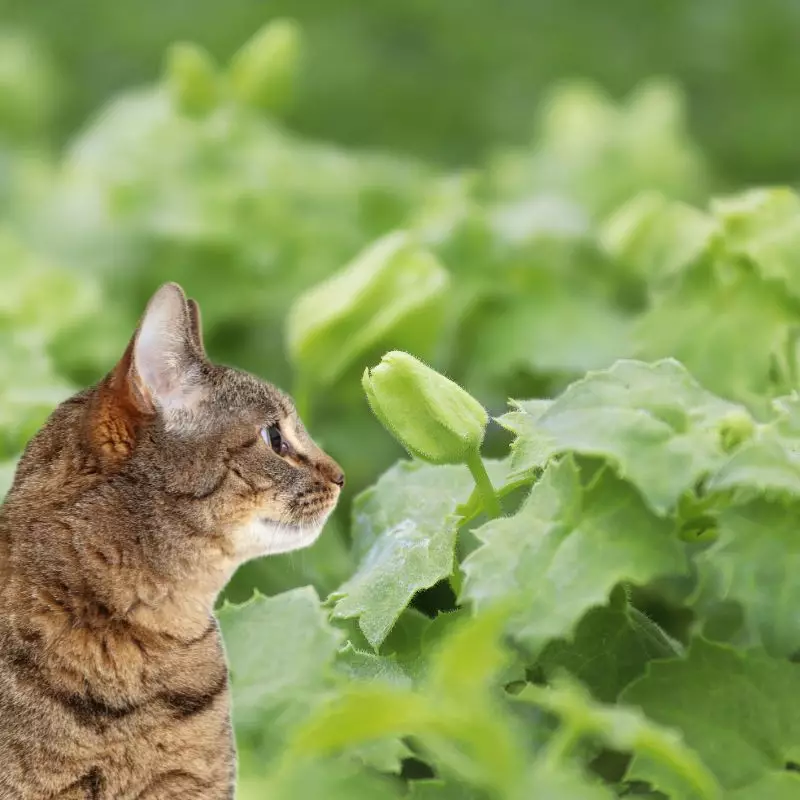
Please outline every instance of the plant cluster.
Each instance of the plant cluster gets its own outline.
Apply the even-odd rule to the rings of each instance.
[[[230,659],[240,763],[240,799],[599,800],[621,796],[706,800],[781,800],[800,796],[800,716],[792,699],[800,689],[800,584],[793,578],[800,561],[800,412],[798,348],[800,325],[800,197],[788,188],[761,189],[710,199],[705,161],[685,131],[680,93],[667,82],[649,82],[618,104],[582,83],[557,89],[542,111],[537,139],[527,149],[498,149],[476,169],[454,173],[397,154],[356,152],[299,137],[282,122],[303,50],[299,28],[282,22],[263,29],[224,66],[190,43],[173,46],[157,84],[115,99],[58,157],[19,146],[18,128],[46,118],[46,109],[28,109],[21,89],[0,118],[0,161],[9,176],[0,197],[0,462],[0,481],[9,482],[20,448],[56,403],[84,382],[98,378],[119,357],[149,293],[163,280],[178,280],[202,303],[211,357],[245,367],[291,390],[313,435],[346,467],[353,490],[314,548],[244,566],[218,611]],[[21,58],[18,82],[47,80]]]

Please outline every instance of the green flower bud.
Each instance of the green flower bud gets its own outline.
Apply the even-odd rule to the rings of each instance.
[[[294,302],[287,319],[287,349],[296,371],[308,382],[321,386],[331,385],[353,364],[386,345],[422,351],[436,341],[442,324],[445,296],[450,276],[434,256],[403,232],[395,232],[376,241],[339,272],[308,290]]]
[[[219,82],[214,63],[208,53],[199,46],[189,43],[176,43],[170,47],[167,57],[166,76],[167,85],[176,107],[187,114],[202,116],[214,108],[219,100]]]
[[[434,464],[463,464],[470,455],[477,452],[482,443],[488,416],[482,405],[457,384],[430,368],[414,357],[402,351],[392,351],[385,355],[378,366],[364,372],[362,383],[372,410],[381,422],[410,454]]]
[[[229,75],[232,92],[240,102],[272,113],[281,111],[292,97],[301,61],[302,36],[299,26],[291,20],[275,20],[266,25],[247,42],[234,56],[231,62]]]

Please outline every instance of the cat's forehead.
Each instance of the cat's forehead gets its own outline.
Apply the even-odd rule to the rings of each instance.
[[[267,423],[275,423],[296,413],[290,397],[273,385],[250,374],[227,367],[217,367],[211,382],[212,387],[208,397],[209,406],[223,414],[240,414],[255,418],[261,418]]]

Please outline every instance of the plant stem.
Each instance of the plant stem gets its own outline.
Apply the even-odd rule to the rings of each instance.
[[[481,497],[484,511],[492,519],[500,517],[502,514],[500,503],[493,487],[478,450],[477,449],[468,454],[466,462],[475,481],[479,493]]]
[[[540,757],[544,768],[556,772],[565,762],[581,736],[581,731],[568,721],[562,721],[561,725],[549,741]]]

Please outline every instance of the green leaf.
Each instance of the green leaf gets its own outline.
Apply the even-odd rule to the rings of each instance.
[[[403,689],[411,688],[414,684],[415,672],[419,667],[417,663],[402,661],[395,656],[380,656],[373,653],[356,650],[349,641],[337,656],[337,670],[351,681],[357,681],[368,685],[376,683]],[[385,773],[400,773],[403,760],[413,755],[407,746],[398,738],[387,738],[376,741],[367,742],[353,749],[353,755],[371,767]]]
[[[613,800],[616,796],[610,789],[605,787],[596,779],[591,781],[566,764],[553,765],[536,763],[530,771],[524,790],[512,796],[514,800]]]
[[[357,498],[353,508],[353,539],[362,561],[355,574],[328,599],[335,602],[333,614],[339,617],[358,617],[360,627],[370,644],[377,649],[417,591],[427,588],[451,574],[458,519],[455,510],[459,503],[465,501],[472,491],[473,481],[468,469],[461,466],[432,466],[410,461],[401,461],[384,474],[375,485]]]
[[[681,654],[681,648],[652,622],[625,601],[624,593],[620,592],[622,602],[613,602],[608,605],[592,609],[579,621],[571,640],[560,639],[552,642],[544,649],[537,663],[548,680],[565,669],[590,688],[595,698],[603,702],[614,702],[622,690],[636,678],[644,673],[647,663],[654,658],[674,657]]]
[[[574,770],[565,768],[555,769],[537,768],[531,771],[527,793],[520,793],[518,800],[607,800],[616,799],[617,795],[613,791],[602,784],[598,779],[586,777]]]
[[[653,723],[637,710],[600,705],[591,700],[587,692],[575,682],[560,680],[552,687],[539,687],[530,685],[516,698],[521,702],[529,702],[559,717],[561,726],[541,757],[545,764],[557,764],[564,760],[580,738],[589,737],[599,740],[612,749],[644,755],[671,777],[672,788],[680,788],[681,793],[675,796],[703,800],[721,800],[722,795],[717,781],[698,756],[675,731]]]
[[[274,19],[257,32],[232,58],[229,70],[229,82],[234,95],[240,102],[251,105],[273,114],[284,109],[292,96],[298,75],[302,52],[302,31],[294,21],[287,19]]]
[[[220,88],[216,67],[209,53],[200,46],[186,42],[173,43],[167,52],[166,79],[167,87],[178,109],[189,115],[203,115],[210,112],[219,101]]]
[[[409,233],[397,231],[375,241],[340,271],[308,290],[295,301],[287,317],[286,338],[289,354],[295,368],[319,386],[327,386],[336,381],[346,369],[378,347],[387,344],[396,349],[407,350],[423,357],[430,349],[440,327],[443,305],[450,276],[430,252],[420,247]]]
[[[738,602],[742,609],[744,642],[762,645],[775,656],[789,656],[800,649],[800,582],[800,538],[797,521],[800,517],[800,501],[784,504],[755,499],[745,505],[726,508],[718,516],[718,537],[712,546],[696,558],[701,581],[695,603],[702,612],[726,601]]]
[[[462,596],[479,610],[496,602],[511,603],[517,609],[513,627],[518,638],[535,652],[551,638],[567,636],[586,610],[605,603],[613,587],[623,580],[644,584],[657,577],[685,573],[686,563],[683,548],[676,537],[673,522],[653,516],[632,487],[605,469],[587,486],[582,485],[580,472],[571,457],[549,466],[515,516],[491,521],[474,532],[484,544],[467,557],[462,566],[466,575]]]
[[[466,787],[444,782],[439,780],[419,780],[410,782],[410,790],[407,796],[412,800],[481,800],[480,795]]]
[[[460,619],[444,636],[433,650],[424,679],[412,690],[378,680],[366,685],[356,684],[322,707],[297,732],[290,744],[290,753],[296,756],[314,756],[347,751],[371,742],[408,736],[418,738],[432,755],[434,762],[470,783],[504,792],[517,783],[523,773],[523,734],[515,720],[505,709],[496,680],[511,659],[511,654],[498,644],[507,616],[501,608],[475,618]]]
[[[652,662],[647,674],[622,692],[621,702],[638,706],[656,723],[679,729],[687,742],[711,769],[725,789],[741,789],[765,778],[769,773],[783,770],[787,762],[796,762],[800,756],[800,711],[797,703],[790,701],[800,693],[800,665],[774,659],[759,651],[738,652],[729,647],[695,639],[689,648],[688,659]],[[662,776],[654,772],[651,763],[636,758],[629,769],[629,777],[650,781],[667,792]]]
[[[718,428],[721,421],[737,407],[705,391],[679,363],[669,359],[650,365],[634,361],[620,361],[608,370],[591,373],[571,386],[550,405],[522,406],[499,421],[518,436],[513,452],[512,475],[522,475],[541,468],[553,456],[569,451],[608,460],[620,474],[638,488],[650,506],[658,513],[670,512],[682,495],[723,462],[725,456]]]
[[[52,363],[42,346],[40,332],[16,330],[12,333],[3,333],[0,328],[0,336],[6,337],[0,346],[0,375],[14,376],[13,380],[5,380],[0,387],[0,461],[16,456],[39,429],[57,405],[74,393],[74,388],[56,373]]]
[[[432,695],[445,698],[456,703],[473,701],[484,691],[506,670],[511,661],[511,654],[499,641],[507,620],[508,612],[501,604],[492,610],[471,618],[460,618],[451,626],[447,626],[446,633],[433,649],[432,663],[427,676],[427,684]]]
[[[639,319],[637,331],[638,356],[648,359],[671,357],[678,359],[707,388],[726,397],[758,406],[762,402],[761,395],[775,392],[771,372],[772,360],[785,351],[791,326],[797,322],[797,316],[778,287],[764,281],[749,268],[740,263],[705,264],[691,271],[675,287],[656,297],[650,309]],[[778,391],[786,391],[788,378],[783,377],[776,386]]]
[[[586,297],[576,294],[574,287],[565,285],[554,290],[527,295],[490,317],[481,325],[480,334],[473,357],[479,369],[496,379],[506,377],[519,369],[534,373],[581,374],[588,370],[606,368],[618,359],[633,354],[631,319],[602,298]]]
[[[398,659],[396,655],[387,656],[359,650],[349,643],[340,652],[337,659],[337,667],[340,672],[351,679],[367,683],[379,682],[402,688],[412,688],[414,681],[413,676],[405,663]]]
[[[402,796],[396,782],[365,770],[355,762],[338,759],[315,759],[295,758],[287,761],[266,779],[257,782],[241,800],[298,800],[302,798],[318,798],[328,800],[400,800]],[[237,790],[237,799],[241,796]]]
[[[760,426],[749,440],[745,441],[716,472],[708,481],[707,488],[708,492],[720,492],[735,491],[744,496],[760,493],[787,496],[791,499],[800,497],[800,436],[794,428],[789,414],[794,410],[791,400],[784,400],[782,406],[778,406],[779,416],[769,424]]]
[[[729,792],[725,795],[726,800],[796,800],[800,795],[800,773],[784,771],[771,773],[763,779],[742,789]]]
[[[711,200],[712,211],[724,228],[726,247],[730,252],[751,259],[764,279],[780,281],[794,298],[800,297],[800,197],[793,191],[787,188],[771,188],[767,189],[752,189],[737,195]]]
[[[687,134],[682,93],[671,81],[653,79],[641,83],[624,102],[617,103],[593,84],[583,81],[561,83],[544,102],[535,149],[530,153],[514,154],[493,165],[492,178],[501,193],[516,196],[537,192],[555,193],[577,200],[591,215],[604,216],[636,192],[646,188],[659,190],[672,197],[691,197],[698,194],[704,180],[704,165]]]
[[[651,284],[658,284],[686,269],[708,251],[719,232],[719,226],[712,217],[686,204],[670,200],[657,192],[645,192],[636,196],[615,212],[605,223],[599,234],[600,241],[608,254],[624,263],[636,274]]]
[[[313,589],[305,587],[268,598],[258,595],[242,606],[224,605],[218,613],[231,669],[232,694],[237,733],[250,732],[271,725],[286,725],[289,718],[295,719],[297,708],[302,709],[330,685],[334,659],[341,640],[340,634],[329,625]],[[282,716],[276,712],[279,708],[283,709]]]

